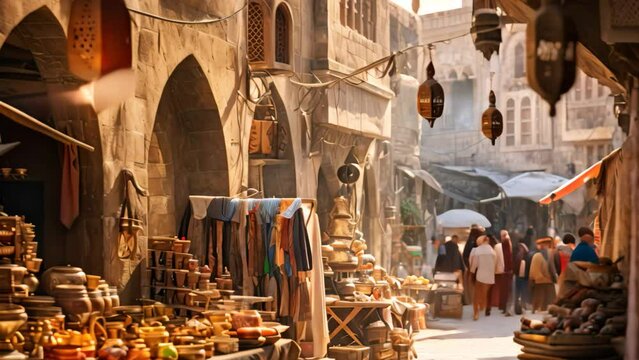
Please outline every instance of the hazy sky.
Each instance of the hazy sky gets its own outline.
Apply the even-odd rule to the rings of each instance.
[[[419,12],[420,15],[425,14],[448,10],[462,7],[462,0],[420,0],[421,4]],[[412,10],[412,0],[390,0],[407,9]]]

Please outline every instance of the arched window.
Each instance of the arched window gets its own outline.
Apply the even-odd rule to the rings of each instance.
[[[290,64],[290,25],[290,15],[285,5],[281,4],[277,8],[275,16],[275,61],[281,63]]]
[[[250,62],[258,62],[265,61],[265,47],[264,24],[264,13],[261,5],[255,2],[251,2],[248,7],[248,20],[247,27],[248,49],[248,58]]]
[[[340,0],[340,23],[354,30],[368,39],[375,41],[376,33],[375,25],[376,21],[376,0]]]
[[[506,146],[515,146],[515,103],[513,99],[508,99],[506,103],[506,124],[505,128],[506,142]]]
[[[524,49],[523,44],[519,43],[515,46],[514,53],[515,53],[514,76],[516,78],[521,78],[525,76],[526,75],[525,68],[525,58]]]
[[[531,108],[531,103],[529,97],[524,97],[521,102],[520,115],[520,127],[521,145],[531,145],[533,142],[533,132]]]

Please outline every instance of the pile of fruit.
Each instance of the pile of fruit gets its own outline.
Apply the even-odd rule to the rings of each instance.
[[[429,285],[430,281],[422,276],[418,277],[414,275],[410,275],[404,280],[403,285]]]

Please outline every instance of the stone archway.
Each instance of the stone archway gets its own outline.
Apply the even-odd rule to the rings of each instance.
[[[103,166],[100,129],[96,112],[90,106],[79,106],[64,101],[58,96],[63,92],[76,89],[82,82],[69,72],[67,65],[65,32],[58,20],[48,7],[41,7],[27,15],[19,24],[12,29],[0,48],[0,65],[3,69],[0,79],[0,99],[30,114],[51,126],[95,147],[95,152],[79,151],[80,179],[80,215],[68,231],[59,222],[60,196],[60,145],[46,137],[21,128],[11,134],[21,137],[15,141],[23,141],[22,150],[18,148],[1,160],[22,162],[23,166],[33,170],[30,181],[42,183],[43,193],[42,213],[44,217],[40,228],[36,230],[37,239],[40,243],[39,255],[44,258],[45,266],[70,264],[82,266],[87,273],[103,274],[103,261],[96,261],[101,258],[104,249],[102,220],[104,191],[103,180]],[[9,127],[8,120],[0,118],[0,122]],[[13,160],[7,156],[15,156],[18,160]]]
[[[229,178],[225,139],[218,109],[207,78],[195,57],[190,55],[177,66],[166,83],[159,104],[150,143],[148,159],[149,217],[149,235],[175,235],[180,221],[188,203],[188,195],[229,195]]]

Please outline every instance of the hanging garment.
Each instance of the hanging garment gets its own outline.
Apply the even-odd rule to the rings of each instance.
[[[270,120],[259,120],[253,119],[252,122],[249,140],[249,154],[258,154],[269,155],[272,153],[277,142],[277,122]]]
[[[249,202],[237,200],[236,210],[232,219],[234,231],[231,241],[230,258],[230,265],[231,273],[236,272],[234,280],[235,287],[241,294],[251,296],[253,295],[253,286],[252,275],[248,272],[247,249],[247,223]]]
[[[211,219],[212,230],[214,235],[212,243],[209,243],[207,247],[208,249],[209,259],[215,258],[209,265],[214,264],[217,277],[224,272],[224,268],[229,268],[230,265],[229,258],[232,231],[231,222],[235,213],[239,201],[228,198],[221,198],[213,198],[207,210],[207,217]]]
[[[78,159],[78,153],[77,146],[65,144],[64,147],[61,185],[60,206],[60,222],[69,230],[79,215],[80,210],[79,199],[79,191],[80,173]]]

